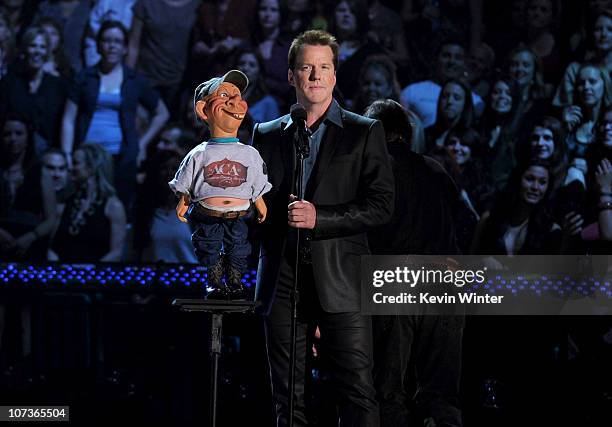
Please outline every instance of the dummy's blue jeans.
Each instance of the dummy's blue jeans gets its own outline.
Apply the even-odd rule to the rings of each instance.
[[[197,226],[196,230],[192,235],[192,241],[198,261],[206,267],[210,267],[217,263],[223,250],[230,265],[243,273],[247,270],[247,258],[251,251],[251,246],[247,239],[248,235],[248,227],[246,220],[249,215],[235,219],[225,219],[216,217],[208,216],[197,222]]]

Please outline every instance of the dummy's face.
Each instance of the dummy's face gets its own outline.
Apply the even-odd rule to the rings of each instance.
[[[443,89],[440,95],[440,112],[448,121],[453,121],[459,118],[462,113],[465,106],[465,99],[466,95],[462,87],[453,83],[448,83]]]
[[[600,102],[603,96],[604,90],[604,83],[599,70],[593,67],[584,67],[579,73],[577,80],[576,88],[579,98],[585,106],[593,106]]]
[[[519,51],[513,55],[510,62],[509,71],[511,77],[515,80],[518,85],[523,86],[530,84],[534,80],[535,72],[535,65],[531,53],[524,51]]]
[[[336,74],[333,59],[333,53],[331,47],[322,45],[305,45],[300,48],[296,58],[295,69],[288,71],[288,78],[291,85],[295,87],[298,102],[306,106],[306,104],[313,105],[330,103],[333,96],[333,92],[336,82]]]
[[[548,172],[544,167],[538,166],[530,166],[523,174],[521,178],[521,196],[523,201],[527,204],[534,205],[542,201],[546,193],[549,183],[549,177]]]
[[[55,153],[51,153],[43,156],[42,172],[44,180],[45,178],[50,180],[55,191],[59,191],[63,189],[67,183],[68,173],[67,164],[65,159],[61,154]]]
[[[3,152],[15,156],[24,152],[27,147],[27,138],[28,138],[26,125],[20,121],[10,120],[4,124],[2,135]]]
[[[233,83],[223,82],[219,87],[216,92],[210,95],[206,99],[196,102],[196,112],[200,118],[207,122],[211,131],[213,137],[227,136],[231,135],[235,137],[248,108],[247,103],[242,98],[240,91]]]
[[[383,71],[377,67],[369,67],[365,73],[362,88],[364,92],[364,99],[367,105],[379,99],[391,98],[392,94],[392,87],[389,80]]]
[[[512,106],[512,98],[508,84],[503,81],[497,81],[494,86],[491,95],[491,108],[498,113],[503,114],[507,113],[511,110]]]
[[[533,154],[538,158],[544,160],[551,158],[554,152],[554,139],[553,134],[551,130],[540,126],[536,126],[533,131],[531,137],[531,145]]]
[[[457,164],[457,165],[461,166],[465,164],[469,160],[471,156],[471,149],[469,146],[462,144],[462,142],[459,138],[455,137],[450,137],[445,146],[447,151],[451,158],[453,158]]]

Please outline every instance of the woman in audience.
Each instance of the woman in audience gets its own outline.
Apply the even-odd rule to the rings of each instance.
[[[525,9],[527,29],[526,30],[526,38],[527,46],[537,55],[541,62],[544,81],[557,83],[563,70],[562,55],[559,40],[557,36],[557,28],[560,23],[560,12],[561,5],[559,0],[528,0]]]
[[[56,146],[59,140],[59,125],[66,94],[65,84],[60,78],[45,72],[44,66],[50,55],[50,43],[46,33],[39,27],[32,27],[26,30],[21,40],[20,51],[20,60],[0,82],[0,121],[10,111],[20,114],[33,124],[34,128],[35,151],[39,155],[49,146]]]
[[[101,26],[97,40],[102,60],[94,67],[86,69],[79,73],[71,90],[65,108],[62,124],[62,149],[67,155],[82,143],[99,143],[113,157],[118,196],[128,207],[135,188],[136,163],[143,159],[148,145],[163,126],[169,116],[165,104],[144,78],[125,65],[123,61],[127,50],[127,30],[119,21],[106,21]],[[145,106],[152,116],[145,132],[139,136],[136,131],[136,112],[139,104]]]
[[[8,14],[4,10],[0,9],[0,80],[7,74],[9,65],[12,61],[14,53],[14,46],[15,40],[11,28]]]
[[[58,22],[61,30],[63,42],[62,47],[72,69],[78,72],[83,66],[82,56],[83,50],[83,41],[85,37],[88,25],[88,18],[93,2],[86,0],[44,0],[38,5],[36,14],[33,21],[35,25],[40,25],[43,19],[47,18],[51,18]]]
[[[566,141],[569,153],[570,164],[585,173],[587,172],[587,167],[585,156],[588,146],[595,140],[595,124],[606,109],[612,105],[612,83],[608,74],[601,67],[591,64],[585,64],[580,67],[577,76],[575,93],[571,105],[563,109],[563,121],[568,134]]]
[[[472,248],[472,253],[479,254],[504,254],[508,255],[525,254],[551,254],[559,252],[561,240],[561,229],[553,220],[552,216],[548,209],[548,202],[552,187],[553,176],[551,167],[548,163],[537,160],[532,160],[518,165],[513,171],[503,192],[498,195],[494,204],[490,211],[486,211],[482,216],[475,233]]]
[[[23,183],[17,191],[14,202],[7,216],[0,219],[0,227],[15,237],[15,243],[9,256],[20,261],[39,262],[47,261],[47,253],[50,241],[49,237],[55,228],[57,221],[57,196],[55,188],[57,181],[49,172],[48,158],[61,153],[58,149],[52,148],[43,153],[40,161],[27,170]]]
[[[359,88],[352,111],[361,114],[365,111],[367,107],[377,100],[390,99],[400,103],[400,93],[401,89],[397,77],[396,67],[392,60],[386,55],[374,55],[367,58],[359,72],[358,85]],[[407,108],[406,113],[410,121],[412,137],[411,147],[412,151],[423,154],[425,151],[425,136],[423,124],[418,116]]]
[[[610,202],[612,202],[611,175],[610,162],[612,158],[612,108],[606,108],[602,113],[600,118],[596,125],[593,143],[588,148],[586,154],[587,167],[586,182],[587,190],[585,208],[575,210],[579,215],[580,219],[584,219],[585,226],[581,232],[582,243],[589,253],[604,254],[609,253],[610,247],[609,241],[612,240],[612,213]]]
[[[368,38],[369,18],[365,0],[345,0],[338,3],[332,3],[333,7],[329,14],[330,32],[335,35],[339,43],[337,77],[337,87],[346,101],[348,107],[352,107],[358,90],[358,72],[365,61],[367,57],[381,52],[381,47]]]
[[[166,184],[172,179],[183,157],[174,151],[162,150],[156,153],[147,165],[146,176],[144,183],[139,189],[136,207],[136,212],[139,219],[135,224],[135,241],[134,245],[138,261],[145,262],[190,263],[197,263],[191,242],[191,229],[188,224],[176,220],[176,197]]]
[[[519,137],[519,123],[522,116],[517,109],[520,103],[520,93],[517,85],[513,79],[507,76],[499,76],[493,83],[491,93],[480,124],[480,129],[483,145],[483,150],[486,166],[491,179],[490,183],[494,191],[501,191],[505,186],[509,175],[516,163],[515,154]]]
[[[50,55],[44,67],[45,71],[52,75],[59,77],[70,78],[73,76],[74,72],[68,59],[63,49],[63,38],[61,25],[53,18],[48,17],[46,18],[42,18],[39,22],[39,26],[44,30],[48,37],[50,45]]]
[[[508,55],[507,68],[508,73],[518,86],[520,93],[520,98],[517,108],[521,114],[528,114],[532,116],[538,116],[546,112],[549,107],[547,99],[551,89],[545,85],[541,69],[541,64],[537,56],[531,49],[524,47],[517,47]]]
[[[2,134],[0,164],[0,215],[7,215],[15,200],[18,190],[24,182],[25,175],[35,161],[34,150],[33,129],[31,123],[24,117],[14,113],[9,113],[5,118],[1,128]]]
[[[594,49],[588,52],[584,55],[584,59],[600,66],[605,69],[609,74],[612,70],[612,10],[603,10],[597,17],[595,21],[591,36]],[[578,72],[581,67],[581,62],[571,62],[567,67],[561,82],[558,86],[553,101],[553,105],[557,107],[566,107],[572,104],[574,97]]]
[[[291,41],[283,31],[282,26],[286,21],[288,12],[284,3],[280,0],[258,0],[256,4],[257,17],[254,31],[254,44],[263,60],[262,76],[271,93],[282,103],[287,104],[291,103],[292,89],[287,83],[287,57]]]
[[[256,50],[252,49],[244,49],[239,51],[233,68],[237,68],[245,73],[249,80],[249,85],[241,97],[248,102],[248,113],[252,117],[253,123],[259,123],[274,120],[280,116],[279,107],[278,103],[274,97],[270,95],[267,87],[264,81],[263,70],[263,60]]]
[[[50,250],[50,259],[65,262],[115,262],[121,260],[126,232],[126,218],[123,204],[116,196],[112,181],[112,160],[105,148],[95,144],[86,144],[74,150],[72,174],[76,189],[75,193],[68,199]]]
[[[566,152],[565,135],[560,121],[552,117],[545,116],[536,122],[531,132],[530,138],[522,149],[519,158],[524,159],[535,158],[549,163],[554,177],[551,183],[550,207],[556,223],[564,224],[566,214],[582,212],[585,198],[586,183],[584,173],[575,167],[569,165]]]
[[[430,150],[436,147],[443,147],[447,135],[450,130],[456,128],[461,128],[466,129],[472,127],[474,114],[471,92],[466,83],[455,79],[450,79],[443,85],[438,99],[436,121],[431,127],[426,129],[427,144]]]
[[[490,182],[485,174],[481,156],[481,146],[480,135],[474,130],[470,128],[460,128],[449,131],[444,143],[444,148],[449,156],[453,161],[457,173],[451,173],[461,191],[461,196],[469,207],[479,216],[485,197],[489,196],[490,189],[487,188]]]

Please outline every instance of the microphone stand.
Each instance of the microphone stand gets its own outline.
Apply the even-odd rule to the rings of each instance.
[[[293,427],[294,407],[295,377],[297,326],[297,306],[299,299],[298,283],[300,255],[300,243],[301,231],[298,227],[296,230],[295,255],[294,275],[293,286],[290,295],[291,319],[290,348],[289,371],[288,392],[289,390],[288,413],[288,419],[287,426]],[[304,122],[296,122],[296,132],[294,136],[294,141],[296,146],[297,174],[296,185],[297,189],[296,193],[300,200],[303,200],[304,194],[303,182],[304,164],[305,159],[309,157],[310,153],[309,139],[310,133]]]

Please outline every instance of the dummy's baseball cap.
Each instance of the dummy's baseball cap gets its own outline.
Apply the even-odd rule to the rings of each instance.
[[[249,83],[247,76],[242,72],[238,70],[231,70],[221,77],[215,77],[198,85],[194,93],[194,107],[196,102],[215,92],[223,82],[233,83],[240,91],[242,93],[245,91]]]

